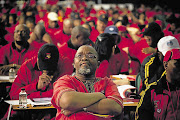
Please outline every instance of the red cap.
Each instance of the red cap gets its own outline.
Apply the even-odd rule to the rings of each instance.
[[[56,3],[60,0],[47,0],[46,4],[53,5],[58,4]]]
[[[10,14],[16,14],[16,9],[14,8],[10,10]]]
[[[21,15],[21,11],[18,11],[17,14],[17,16],[20,16]]]
[[[153,11],[147,11],[146,14],[147,18],[153,17],[157,14]]]
[[[37,12],[44,12],[45,13],[47,11],[42,9]]]
[[[84,13],[85,11],[86,10],[82,9],[78,12],[80,13]]]
[[[118,30],[122,32],[126,32],[126,27],[123,25],[122,25],[118,27]]]
[[[86,20],[87,22],[94,21],[93,17],[90,16],[86,18]]]
[[[7,11],[7,9],[3,8],[2,11],[2,13],[6,13]]]
[[[166,53],[164,57],[164,60],[162,60],[167,62],[172,59],[180,59],[180,49],[173,49],[167,52]]]
[[[96,10],[95,9],[91,9],[90,14],[96,14]]]
[[[34,5],[35,3],[36,5],[36,0],[30,0],[30,6]]]
[[[100,10],[98,13],[99,15],[106,14],[106,11],[104,10]]]

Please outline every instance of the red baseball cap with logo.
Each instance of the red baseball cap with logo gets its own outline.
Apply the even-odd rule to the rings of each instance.
[[[173,49],[167,52],[166,53],[164,57],[164,60],[163,61],[167,62],[172,59],[180,59],[180,49]]]

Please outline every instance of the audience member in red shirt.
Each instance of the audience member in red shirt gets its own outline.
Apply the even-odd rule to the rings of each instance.
[[[66,59],[66,64],[63,63],[64,60],[59,60],[59,53],[57,48],[55,45],[47,43],[40,48],[37,55],[23,63],[19,70],[17,74],[17,76],[11,87],[10,95],[11,99],[16,100],[20,99],[19,98],[19,93],[21,90],[21,88],[25,88],[25,90],[27,93],[27,98],[33,99],[34,98],[52,97],[53,93],[53,83],[60,77],[66,74],[71,74],[72,72],[73,71],[68,71],[66,68],[70,65]]]
[[[119,49],[116,45],[115,40],[111,34],[107,33],[103,33],[98,36],[95,44],[95,48],[99,56],[99,61],[101,62],[99,67],[97,68],[96,72],[96,76],[99,77],[106,77],[104,76],[110,77],[110,75],[127,74],[128,74],[128,55],[123,51]]]
[[[35,41],[40,44],[48,43],[52,43],[52,40],[49,34],[45,31],[45,27],[41,24],[37,24],[34,29],[34,30],[31,35],[29,39],[28,40],[29,43],[31,44],[35,43]]]
[[[102,78],[98,78],[95,76],[95,72],[98,67],[98,55],[95,49],[91,46],[87,45],[83,45],[78,49],[74,59],[74,67],[76,71],[74,76],[71,76],[67,75],[60,78],[55,82],[53,87],[54,89],[53,97],[52,98],[52,102],[53,106],[57,109],[56,119],[71,120],[77,119],[78,120],[111,120],[110,116],[115,117],[119,116],[122,112],[123,108],[122,100],[116,86],[111,79],[107,78],[108,77]],[[93,114],[103,114],[110,115],[108,118],[102,117]]]
[[[132,46],[130,48],[129,46],[128,52],[131,58],[139,61],[140,62],[139,66],[142,63],[145,58],[153,53],[155,53],[157,51],[156,47],[157,49],[157,44],[159,40],[163,37],[164,37],[164,33],[162,32],[161,28],[157,23],[153,22],[148,24],[148,29],[147,27],[143,33],[144,37],[145,38],[143,38],[138,42]],[[134,70],[137,71],[133,73],[138,73],[139,70],[137,69]],[[132,66],[132,70],[134,68],[136,68]]]
[[[26,25],[22,24],[20,24],[15,28],[14,35],[14,42],[8,44],[4,46],[0,49],[0,66],[1,64],[0,70],[0,74],[6,74],[6,76],[8,72],[11,67],[16,66],[17,71],[18,70],[21,64],[28,59],[34,56],[34,54],[36,54],[39,48],[33,46],[28,43],[27,41],[29,38],[29,33],[30,33],[29,29]]]
[[[10,14],[7,21],[8,21],[5,28],[8,33],[5,35],[6,42],[7,40],[8,42],[9,43],[13,42],[13,36],[16,25],[16,23],[17,15],[15,14]]]
[[[51,35],[52,40],[55,45],[57,44],[57,38],[54,36],[62,31],[62,25],[61,27],[58,21],[58,14],[54,12],[50,12],[47,17],[48,18],[48,22],[46,23],[45,24],[46,32],[49,33],[50,37]]]
[[[71,34],[71,39],[66,43],[65,43],[61,46],[59,48],[60,57],[68,57],[66,58],[70,59],[72,65],[74,58],[75,54],[77,50],[80,46],[88,44],[89,45],[94,45],[93,43],[89,38],[90,33],[89,33],[87,29],[81,26],[77,26],[73,28]]]
[[[97,21],[97,24],[95,29],[92,29],[91,36],[92,36],[91,39],[94,43],[95,42],[98,35],[102,33],[104,33],[104,31],[107,26],[108,20],[108,16],[105,14],[101,14],[103,15],[100,15]]]
[[[34,30],[35,24],[35,22],[33,18],[28,17],[25,22],[26,26],[28,27],[30,31],[30,36]]]
[[[72,19],[68,19],[68,18],[64,20],[63,23],[63,30],[60,31],[54,34],[54,39],[57,39],[54,41],[58,42],[55,44],[54,42],[55,45],[59,46],[66,42],[70,39],[71,35],[71,32],[74,26],[73,21]]]
[[[45,21],[45,12],[47,11],[43,10],[38,11],[38,13],[39,14],[35,15],[35,21],[36,25],[38,23],[44,23]]]
[[[167,25],[167,26],[166,30],[163,31],[168,31],[172,33],[174,35],[175,35],[179,33],[179,29],[178,29],[180,25],[179,24],[179,18],[178,18],[173,14],[168,18],[165,20],[171,25]]]

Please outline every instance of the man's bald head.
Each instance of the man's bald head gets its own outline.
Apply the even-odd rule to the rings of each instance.
[[[70,35],[72,30],[74,26],[73,21],[72,19],[65,19],[63,22],[63,30],[65,34]]]
[[[90,43],[90,39],[89,38],[90,34],[88,30],[85,28],[81,26],[77,26],[73,28],[71,34],[71,42],[75,48],[78,48],[83,45],[88,44]]]
[[[29,29],[26,25],[27,24],[20,24],[15,27],[15,31],[16,31],[20,28],[22,28],[20,27],[24,28],[27,34],[30,34],[30,30]]]
[[[34,35],[35,33],[38,40],[42,39],[43,36],[46,32],[44,25],[40,24],[37,24],[34,29]]]
[[[74,27],[71,33],[72,36],[73,34],[73,38],[75,35],[77,37],[81,32],[83,34],[84,38],[89,38],[90,34],[88,30],[85,28],[81,26],[78,26]]]

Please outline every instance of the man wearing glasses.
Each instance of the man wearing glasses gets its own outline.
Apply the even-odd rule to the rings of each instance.
[[[96,69],[97,69],[99,64],[98,59],[98,55],[95,49],[91,46],[87,45],[82,45],[84,46],[79,47],[75,55],[73,65],[75,69],[75,74],[74,76],[66,75],[58,79],[54,84],[53,88],[54,90],[52,99],[52,103],[57,110],[56,119],[63,119],[70,120],[68,119],[89,120],[105,120],[112,119],[109,117],[104,117],[98,115],[100,114],[104,114],[109,115],[112,117],[119,116],[122,112],[123,108],[123,104],[122,99],[119,94],[116,86],[111,79],[107,78],[108,77],[102,78],[96,78],[95,73]]]

